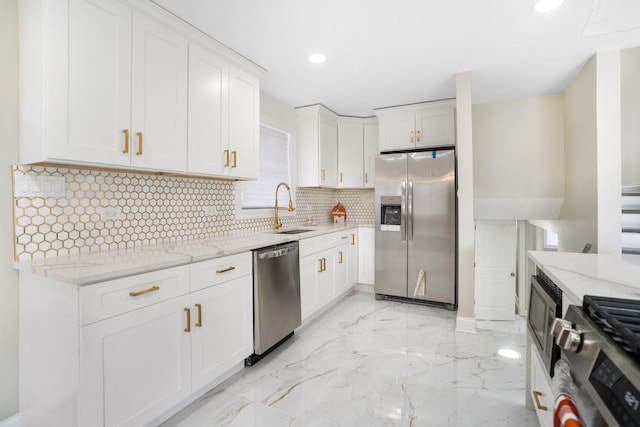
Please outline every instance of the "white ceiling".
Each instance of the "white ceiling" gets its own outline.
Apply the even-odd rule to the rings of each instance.
[[[342,115],[370,116],[375,108],[455,97],[455,73],[471,71],[474,103],[480,103],[561,92],[590,57],[597,51],[640,46],[640,0],[568,0],[556,11],[541,15],[532,11],[533,0],[214,0],[153,0],[158,4],[267,70],[261,84],[262,91],[294,107],[320,103]],[[327,55],[326,64],[314,65],[307,61],[308,54],[320,51]]]

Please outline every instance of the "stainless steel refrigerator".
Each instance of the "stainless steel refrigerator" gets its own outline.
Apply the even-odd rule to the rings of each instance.
[[[436,303],[452,310],[457,307],[456,250],[456,193],[455,152],[453,148],[426,151],[385,154],[376,157],[375,216],[375,288],[376,298],[408,298],[415,302]]]

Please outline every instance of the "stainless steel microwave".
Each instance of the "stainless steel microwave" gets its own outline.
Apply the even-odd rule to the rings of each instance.
[[[554,368],[555,364],[560,358],[560,348],[555,344],[553,336],[551,334],[551,326],[556,318],[562,318],[562,291],[542,271],[538,270],[536,275],[532,276],[529,300],[529,307],[527,321],[527,326],[533,341],[550,376],[554,377]]]

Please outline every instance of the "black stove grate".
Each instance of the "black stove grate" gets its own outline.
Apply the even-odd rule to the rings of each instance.
[[[640,363],[640,300],[585,295],[583,301],[583,308],[585,312],[594,322],[639,363]]]

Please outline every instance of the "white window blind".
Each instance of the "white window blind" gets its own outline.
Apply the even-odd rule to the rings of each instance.
[[[260,147],[259,176],[257,180],[245,182],[241,184],[242,197],[242,209],[273,209],[275,200],[275,192],[277,185],[281,182],[285,182],[290,185],[290,169],[289,154],[290,134],[278,130],[261,124],[260,129]],[[287,208],[287,202],[282,205]]]

